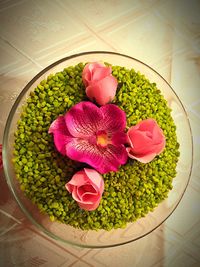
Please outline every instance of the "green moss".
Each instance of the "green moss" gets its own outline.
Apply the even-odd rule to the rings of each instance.
[[[85,165],[71,160],[63,156],[55,150],[52,136],[48,134],[49,125],[61,114],[65,114],[74,104],[87,99],[81,76],[84,64],[80,63],[78,65],[69,67],[54,75],[52,74],[40,83],[30,95],[21,115],[15,137],[14,163],[20,187],[29,198],[38,205],[39,210],[48,214],[52,221],[56,220],[83,229],[103,229],[108,230],[125,227],[128,222],[134,221],[151,211],[163,200],[167,197],[168,193],[172,188],[172,181],[176,174],[176,165],[179,155],[179,147],[176,136],[176,127],[171,116],[171,111],[155,83],[150,83],[141,73],[118,66],[112,66],[113,74],[119,82],[116,96],[113,102],[126,112],[127,120],[127,129],[144,119],[154,118],[163,130],[166,138],[166,146],[164,151],[151,162],[146,165],[130,159],[126,165],[121,166],[117,173],[111,172],[104,175],[105,188],[100,205],[95,211],[89,211],[81,210],[65,188],[65,184],[70,180],[73,174]]]

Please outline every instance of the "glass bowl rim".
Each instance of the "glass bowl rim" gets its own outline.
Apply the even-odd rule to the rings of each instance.
[[[110,51],[86,51],[88,52],[83,52],[70,55],[60,59],[54,62],[43,69],[37,74],[27,83],[18,96],[15,101],[10,111],[5,125],[3,137],[2,155],[3,157],[3,167],[7,184],[15,199],[17,203],[23,212],[30,221],[35,226],[49,236],[56,240],[62,241],[63,243],[71,245],[75,245],[84,248],[104,248],[115,247],[133,242],[142,238],[146,236],[152,232],[164,223],[172,214],[176,209],[180,202],[188,186],[190,180],[193,167],[193,137],[190,123],[188,115],[185,108],[182,103],[179,97],[171,86],[166,80],[166,79],[150,66],[142,61],[130,56],[121,53]],[[23,205],[14,190],[11,183],[8,171],[7,154],[5,147],[7,147],[8,137],[10,129],[11,122],[14,114],[21,100],[30,87],[35,81],[52,68],[70,59],[85,55],[89,55],[92,54],[103,54],[121,56],[135,61],[143,65],[148,68],[161,78],[169,87],[177,98],[185,114],[190,133],[191,140],[191,165],[186,185],[176,205],[166,217],[152,229],[144,234],[130,240],[119,243],[117,243],[110,245],[89,245],[77,244],[77,243],[65,240],[59,237],[47,230],[34,219]]]

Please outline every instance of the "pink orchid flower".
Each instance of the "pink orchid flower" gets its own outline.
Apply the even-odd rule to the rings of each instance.
[[[94,63],[88,63],[84,68],[82,73],[82,77],[84,84],[86,87],[86,93],[88,97],[90,100],[94,100],[100,105],[104,105],[110,102],[114,99],[115,96],[118,83],[116,78],[112,76],[112,69],[111,67],[107,67],[103,64],[96,62],[92,62]]]
[[[49,129],[49,133],[53,133],[55,146],[60,153],[67,156],[73,160],[86,163],[94,168],[101,173],[106,173],[112,171],[117,171],[119,166],[126,163],[127,159],[127,153],[124,145],[126,142],[126,135],[124,131],[126,124],[126,116],[124,112],[114,104],[108,104],[99,108],[91,102],[83,101],[74,106],[63,116],[58,117],[51,125]]]
[[[128,155],[129,157],[137,160],[143,163],[147,163],[151,161],[164,150],[165,146],[165,138],[162,130],[154,119],[148,119],[142,121],[136,125],[131,127],[128,131],[127,136],[130,147],[127,148]]]
[[[104,189],[104,181],[101,175],[96,171],[92,169],[84,168],[83,170],[79,171],[73,175],[72,179],[65,185],[66,189],[71,193],[72,193],[72,196],[79,206],[82,209],[90,211],[95,210],[99,205]]]

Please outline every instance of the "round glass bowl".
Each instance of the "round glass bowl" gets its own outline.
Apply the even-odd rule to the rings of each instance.
[[[190,177],[192,166],[193,155],[192,136],[189,121],[187,115],[183,106],[176,94],[167,82],[155,71],[150,67],[143,63],[131,57],[117,53],[100,51],[101,52],[91,52],[83,53],[64,58],[52,64],[43,70],[30,81],[20,94],[12,108],[7,121],[3,141],[3,154],[4,168],[7,182],[17,202],[23,211],[33,224],[50,236],[66,243],[91,248],[110,247],[128,243],[143,237],[155,229],[165,221],[175,209],[180,201],[186,189]],[[155,210],[149,213],[144,217],[133,223],[129,223],[125,229],[116,229],[109,231],[102,230],[96,231],[92,230],[84,231],[65,224],[50,221],[49,216],[40,213],[38,208],[27,198],[19,188],[19,184],[16,178],[14,167],[12,161],[13,155],[14,133],[16,129],[21,110],[21,106],[25,103],[29,94],[42,80],[47,78],[49,74],[53,74],[69,66],[78,64],[80,62],[93,62],[100,61],[108,62],[114,65],[119,65],[130,69],[133,68],[146,76],[151,82],[155,82],[167,101],[169,106],[172,110],[172,116],[177,127],[177,136],[180,147],[180,157],[177,166],[177,175],[173,180],[173,188],[169,193],[168,198],[161,202]]]

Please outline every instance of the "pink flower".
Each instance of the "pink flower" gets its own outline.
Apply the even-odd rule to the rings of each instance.
[[[143,163],[147,163],[151,161],[164,150],[165,146],[165,138],[162,130],[154,119],[148,119],[142,121],[135,126],[131,127],[128,131],[127,135],[128,137],[128,141],[130,145],[131,146],[127,148],[128,156],[131,158],[136,159],[139,161]]]
[[[1,170],[3,166],[2,153],[2,144],[0,144],[0,170]]]
[[[100,105],[104,105],[110,102],[114,99],[115,96],[118,83],[115,77],[112,76],[112,69],[111,67],[107,67],[103,64],[96,62],[92,63],[89,63],[85,66],[82,74],[82,78],[84,83],[86,87],[86,93],[90,100],[96,100],[96,102]]]
[[[73,175],[72,179],[65,185],[67,190],[71,193],[72,193],[72,197],[76,200],[80,208],[84,209],[89,211],[94,210],[98,207],[104,190],[104,181],[101,175],[96,171],[92,169],[84,168],[84,169],[80,171]]]
[[[57,149],[61,154],[66,155],[73,160],[86,163],[94,168],[101,173],[106,173],[110,171],[116,171],[121,164],[125,164],[127,160],[127,153],[124,144],[126,141],[126,135],[124,131],[126,124],[126,116],[124,112],[114,104],[108,104],[99,108],[95,104],[85,101],[87,102],[81,102],[72,107],[65,115],[57,118],[51,125],[49,129],[49,133],[53,133],[54,137],[54,142]]]

